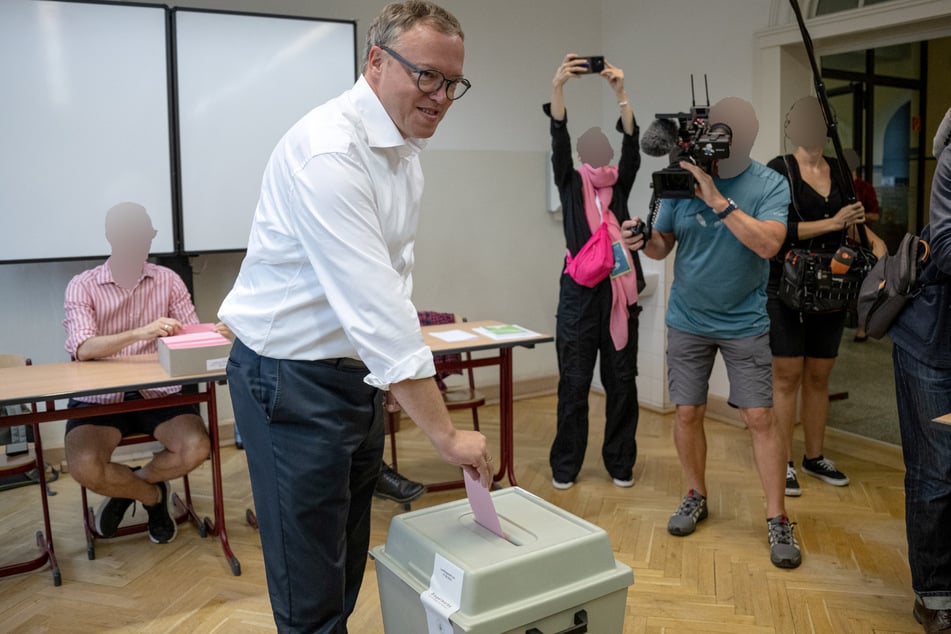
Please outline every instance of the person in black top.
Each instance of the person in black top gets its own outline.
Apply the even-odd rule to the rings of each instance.
[[[618,487],[632,487],[636,450],[635,436],[638,420],[636,376],[638,315],[638,255],[622,245],[620,223],[630,219],[627,201],[640,165],[638,129],[624,85],[624,71],[606,62],[599,76],[605,79],[616,97],[621,114],[616,129],[622,134],[620,163],[616,166],[609,165],[614,153],[606,136],[597,128],[590,129],[579,138],[578,151],[583,164],[574,168],[564,97],[565,82],[590,75],[587,59],[568,53],[553,78],[551,102],[543,107],[550,120],[553,171],[563,210],[563,225],[567,245],[566,264],[561,276],[556,333],[559,372],[557,432],[549,455],[555,489],[571,488],[580,471],[586,451],[588,430],[588,398],[596,360],[600,353],[600,378],[606,394],[606,419],[602,455],[603,463]],[[600,280],[578,275],[568,266],[594,234],[607,231],[612,253],[607,255],[610,270]]]
[[[791,196],[785,245],[771,263],[767,295],[767,309],[771,320],[770,339],[773,361],[774,412],[786,435],[788,458],[786,488],[786,496],[802,495],[792,457],[792,441],[796,410],[796,396],[800,394],[800,413],[805,439],[805,453],[801,467],[805,472],[835,486],[847,486],[850,479],[822,455],[829,400],[829,378],[837,356],[847,311],[819,314],[800,313],[785,306],[777,297],[785,255],[791,248],[807,247],[816,252],[833,253],[846,242],[848,229],[865,222],[865,209],[861,202],[847,203],[847,187],[838,181],[841,172],[835,159],[822,156],[827,130],[818,100],[810,95],[795,102],[786,117],[785,136],[797,147],[793,153],[774,158],[768,166],[788,177]],[[885,244],[867,230],[874,251],[879,257],[885,253]]]

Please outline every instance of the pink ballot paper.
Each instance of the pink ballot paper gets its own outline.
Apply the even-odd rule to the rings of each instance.
[[[227,338],[219,334],[214,331],[214,324],[196,324],[192,325],[185,325],[178,329],[178,334],[163,338],[163,342],[170,350],[222,345],[226,345],[231,343]]]
[[[504,539],[505,535],[502,530],[499,518],[489,491],[479,481],[472,478],[467,471],[464,471],[464,480],[468,498],[476,522]]]
[[[182,325],[182,327],[177,330],[178,335],[201,333],[214,332],[214,323],[201,323],[197,324]]]

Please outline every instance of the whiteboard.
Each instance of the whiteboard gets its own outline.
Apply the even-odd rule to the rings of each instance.
[[[0,149],[0,212],[4,228],[0,233],[0,261],[22,261],[106,256],[111,250],[104,236],[105,212],[117,202],[132,201],[145,205],[158,232],[152,246],[155,253],[171,253],[174,249],[169,124],[166,13],[165,8],[28,0],[2,0],[0,6]]]
[[[180,135],[181,200],[184,251],[190,253],[245,249],[266,163],[274,147],[286,131],[309,110],[351,88],[356,78],[356,23],[180,9],[173,9],[176,39],[178,116]]]

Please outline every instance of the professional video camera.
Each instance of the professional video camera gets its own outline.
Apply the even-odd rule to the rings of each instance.
[[[710,175],[713,161],[729,157],[732,131],[725,123],[710,124],[708,119],[710,110],[709,93],[707,88],[707,105],[697,107],[694,92],[693,78],[691,74],[691,90],[693,103],[688,113],[656,114],[655,119],[646,130],[641,141],[641,149],[650,156],[670,155],[670,165],[652,174],[652,187],[657,198],[693,198],[695,194],[695,180],[689,172],[679,166],[679,161],[691,161]],[[704,81],[706,89],[706,75]]]

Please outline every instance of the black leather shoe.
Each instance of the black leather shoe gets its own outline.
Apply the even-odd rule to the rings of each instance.
[[[933,610],[924,606],[919,599],[916,599],[913,611],[914,616],[919,624],[923,625],[925,634],[931,634],[943,632],[951,632],[951,609],[943,609]]]
[[[409,503],[419,498],[426,491],[423,484],[406,479],[383,462],[374,493],[376,497],[392,500],[401,503]]]

